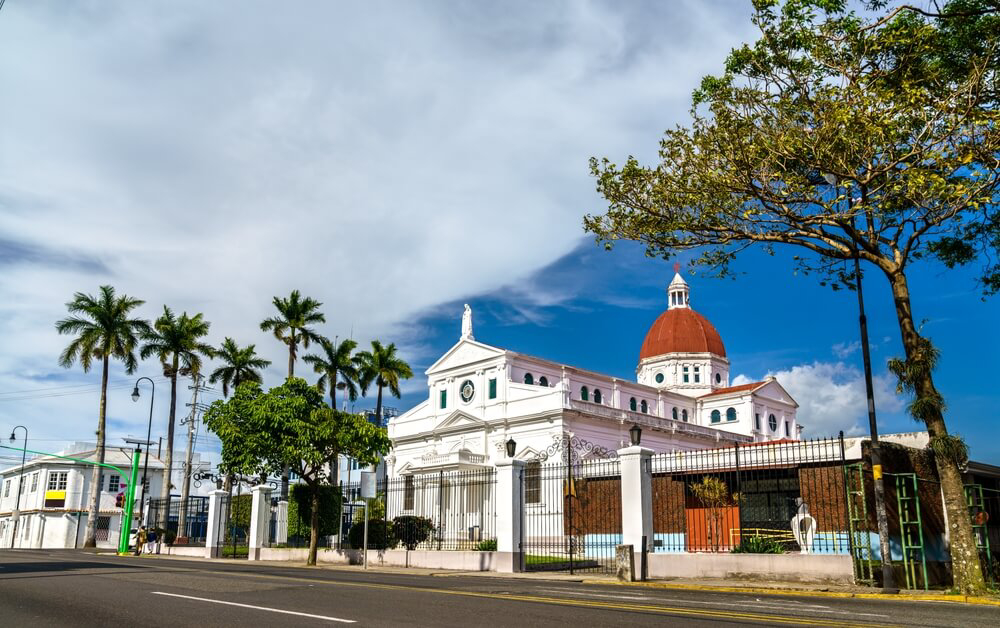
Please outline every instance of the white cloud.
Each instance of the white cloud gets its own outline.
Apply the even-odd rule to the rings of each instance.
[[[820,437],[834,435],[841,429],[848,435],[857,435],[867,433],[867,401],[863,372],[842,362],[817,362],[794,366],[789,369],[770,372],[800,405],[796,417],[805,427],[805,437]],[[877,417],[900,412],[904,407],[903,401],[896,393],[891,376],[887,373],[875,376],[873,380]],[[732,379],[733,386],[761,380],[741,374]]]
[[[283,348],[256,328],[274,296],[296,288],[325,302],[329,336],[408,338],[404,356],[421,344],[405,330],[416,315],[438,304],[513,285],[571,250],[581,240],[581,214],[602,209],[585,162],[590,155],[654,157],[660,132],[685,118],[691,91],[703,74],[717,72],[730,48],[752,36],[745,1],[710,6],[693,1],[649,5],[590,2],[540,3],[296,3],[294,9],[266,2],[115,2],[80,5],[8,3],[0,20],[0,113],[5,123],[0,148],[0,393],[98,381],[96,373],[63,372],[55,363],[64,342],[52,329],[74,291],[94,292],[102,282],[149,301],[141,314],[152,318],[164,302],[179,310],[202,311],[212,323],[212,343],[228,335],[257,348],[275,362],[270,379],[281,376]],[[0,424],[31,422],[38,437],[85,437],[95,429],[95,394],[0,402]],[[109,402],[117,433],[144,432],[145,411],[121,397]],[[531,303],[560,297],[532,295]]]
[[[835,343],[831,348],[835,356],[840,359],[844,359],[861,349],[861,341],[852,341],[850,342]]]

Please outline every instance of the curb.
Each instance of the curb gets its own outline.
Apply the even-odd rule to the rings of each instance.
[[[814,590],[727,586],[688,584],[674,584],[650,582],[609,582],[605,580],[583,580],[584,584],[594,584],[657,588],[663,589],[736,593],[749,593],[767,595],[870,599],[905,601],[946,602],[1000,607],[1000,599],[978,596],[938,594],[904,593],[894,594],[841,591],[824,591]]]

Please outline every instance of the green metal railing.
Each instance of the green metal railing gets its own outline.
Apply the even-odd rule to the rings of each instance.
[[[928,581],[921,514],[918,490],[917,476],[913,473],[887,474],[895,477],[898,516],[901,534],[901,550],[907,589],[917,589],[919,580],[924,590],[928,590]]]
[[[863,463],[855,463],[844,467],[850,530],[851,545],[855,576],[856,582],[874,585],[874,571],[873,567],[874,557],[871,545],[871,537],[869,528]]]
[[[965,485],[965,494],[977,547],[981,560],[990,561],[992,557],[987,526],[986,508],[982,485],[978,484]],[[990,584],[994,584],[994,576],[993,569],[986,567],[983,572]]]

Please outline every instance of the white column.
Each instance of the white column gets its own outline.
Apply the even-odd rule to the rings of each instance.
[[[252,487],[252,505],[250,522],[248,560],[259,560],[260,548],[268,546],[268,537],[271,509],[271,493],[273,489],[267,485],[260,485]]]
[[[496,463],[497,482],[496,487],[497,503],[496,507],[497,545],[497,571],[509,573],[521,571],[521,537],[523,517],[521,489],[522,475],[525,463],[519,460],[504,459]]]
[[[288,520],[288,508],[289,502],[283,500],[278,502],[276,514],[276,521],[275,544],[287,544]]]
[[[653,523],[651,475],[650,461],[653,451],[639,446],[633,446],[618,450],[621,473],[622,521],[623,545],[633,545],[638,574],[647,574],[646,564],[647,556],[641,553],[643,536],[647,537],[647,552],[652,551],[653,539]]]
[[[205,548],[205,558],[212,558],[218,557],[220,548],[224,539],[220,537],[221,525],[221,520],[224,515],[225,506],[224,508],[223,498],[229,494],[225,491],[219,490],[215,490],[210,493]]]

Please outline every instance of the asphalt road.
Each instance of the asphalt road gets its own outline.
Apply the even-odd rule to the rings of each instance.
[[[439,576],[266,566],[240,561],[208,562],[110,556],[70,551],[5,551],[0,552],[0,625],[7,626],[309,626],[332,625],[379,626],[574,626],[711,626],[728,625],[883,626],[892,625],[972,627],[996,625],[1000,612],[996,607],[955,604],[670,590],[558,581],[457,575]]]

